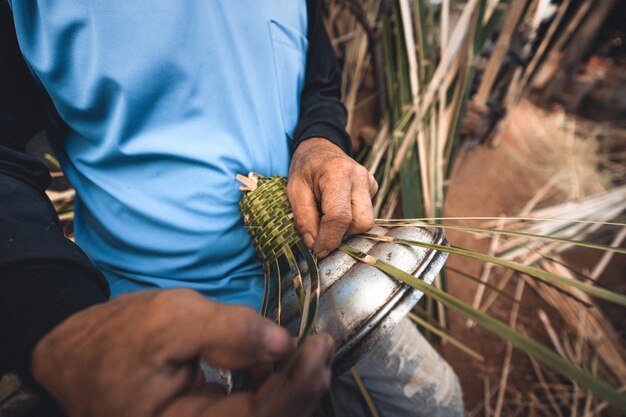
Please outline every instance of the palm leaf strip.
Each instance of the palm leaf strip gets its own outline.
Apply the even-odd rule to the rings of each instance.
[[[626,296],[611,291],[578,281],[568,279],[556,274],[533,267],[506,260],[461,248],[416,241],[401,239],[388,236],[384,236],[373,234],[365,233],[358,236],[385,242],[392,242],[412,246],[416,246],[451,253],[494,264],[526,274],[532,277],[538,278],[548,282],[574,287],[582,291],[622,306],[626,306]]]
[[[626,397],[609,385],[593,376],[544,346],[512,329],[502,322],[476,309],[438,288],[431,286],[407,273],[377,258],[343,244],[339,248],[357,260],[372,266],[435,299],[448,307],[456,310],[480,325],[512,343],[516,347],[526,352],[542,363],[576,382],[626,413]],[[440,248],[432,248],[440,251]]]
[[[626,254],[626,248],[617,247],[593,243],[546,235],[515,231],[490,228],[471,227],[467,226],[435,224],[428,224],[427,226],[468,232],[488,234],[493,234],[523,237],[546,241],[555,242],[593,249],[601,250],[607,252],[613,252],[622,254]],[[381,221],[376,221],[376,225],[382,226],[393,227],[398,226],[400,222],[383,220]],[[425,226],[427,224],[414,223],[415,226]]]

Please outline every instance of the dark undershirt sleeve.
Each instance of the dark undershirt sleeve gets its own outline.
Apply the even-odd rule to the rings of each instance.
[[[0,146],[0,373],[8,371],[16,372],[26,381],[30,381],[30,359],[32,350],[39,339],[68,316],[91,305],[108,300],[109,291],[106,281],[78,246],[64,236],[62,227],[52,205],[43,192],[45,182],[43,175],[35,172],[45,170],[45,166],[35,167],[40,163],[35,160],[27,161],[28,157]],[[20,167],[11,172],[10,167]]]
[[[26,142],[38,131],[46,127],[47,116],[41,91],[30,75],[17,45],[10,11],[5,0],[0,0],[0,128],[0,374],[9,371],[17,372],[26,383],[36,388],[30,372],[30,362],[32,350],[41,337],[70,315],[89,306],[109,299],[109,289],[106,281],[78,246],[66,238],[54,209],[44,191],[50,183],[50,176],[44,164],[22,153]]]
[[[351,139],[345,129],[347,118],[347,113],[345,107],[341,101],[341,71],[321,16],[318,0],[309,0],[307,4],[308,10],[308,48],[305,81],[301,99],[299,121],[294,134],[294,149],[304,140],[315,137],[323,137],[334,143],[344,150],[349,156],[352,152]]]
[[[35,83],[19,49],[11,11],[6,0],[0,0],[0,144],[19,151],[24,151],[26,142],[38,132],[44,129],[47,124],[47,112],[42,100],[42,95],[39,86]]]

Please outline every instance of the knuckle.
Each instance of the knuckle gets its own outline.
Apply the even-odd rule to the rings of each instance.
[[[346,158],[342,158],[342,159],[338,161],[336,168],[337,172],[340,174],[344,175],[352,173],[354,169],[354,162],[350,159]]]
[[[157,291],[154,297],[147,307],[148,311],[146,315],[155,325],[167,326],[182,318],[185,318],[196,311],[200,303],[209,303],[209,301],[202,296],[197,291],[187,288],[177,288],[173,289]]]
[[[367,179],[370,174],[368,170],[362,165],[358,164],[355,164],[355,166],[354,170],[357,176],[361,179]]]
[[[352,221],[352,216],[350,212],[346,209],[341,209],[324,215],[324,222],[329,226],[334,226],[338,228],[343,227],[347,227]]]

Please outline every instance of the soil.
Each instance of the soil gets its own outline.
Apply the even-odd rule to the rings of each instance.
[[[548,179],[545,174],[528,168],[528,163],[534,159],[540,160],[546,150],[541,143],[522,144],[517,140],[516,129],[534,129],[528,123],[524,113],[529,110],[529,105],[521,105],[513,116],[510,126],[504,131],[499,145],[494,148],[479,146],[465,151],[457,161],[447,197],[445,209],[445,217],[466,216],[496,216],[517,215]],[[455,337],[484,356],[485,360],[482,364],[449,344],[443,344],[440,349],[460,378],[467,410],[470,411],[485,405],[486,392],[492,392],[499,383],[505,356],[506,342],[478,327],[467,327],[466,319],[450,311],[449,319],[450,333]],[[529,398],[522,398],[521,393],[527,396],[537,384],[534,372],[526,354],[514,349],[511,363],[512,367],[508,380],[505,400],[501,415],[506,416],[520,412],[519,401],[529,403]],[[517,327],[545,345],[552,346],[545,333],[539,330],[537,313],[538,309],[545,309],[550,316],[556,329],[561,331],[561,326],[552,310],[530,287],[526,285],[520,307]],[[484,264],[452,255],[448,261],[448,292],[471,304],[478,285],[450,269],[458,270],[479,277]],[[603,276],[603,283],[615,290],[626,292],[626,284],[623,279],[626,268],[626,257],[616,256]],[[448,240],[454,245],[487,253],[490,241],[459,232],[447,231]],[[584,270],[595,265],[599,255],[594,251],[585,250],[569,254],[566,259],[571,260],[574,267]],[[490,314],[508,323],[513,303],[500,295],[490,310]],[[618,331],[624,328],[623,308],[602,305]],[[505,289],[506,294],[513,295],[518,278],[514,277]],[[524,147],[525,158],[514,157],[520,146]],[[483,408],[476,415],[490,415]],[[488,407],[492,407],[497,402],[493,396]],[[613,415],[614,410],[607,410],[608,415]],[[490,282],[495,283],[498,278],[492,278]]]
[[[541,186],[540,179],[530,177],[519,161],[513,158],[509,149],[517,147],[510,132],[504,132],[500,145],[494,148],[480,146],[468,150],[458,159],[447,196],[445,211],[445,217],[513,215],[520,211]],[[470,411],[484,400],[486,377],[491,386],[497,383],[504,357],[505,342],[478,327],[467,328],[465,319],[451,311],[449,324],[451,334],[482,354],[486,360],[483,364],[479,363],[447,343],[442,348],[444,355],[459,376],[464,391],[466,407]],[[477,277],[481,275],[482,263],[451,255],[448,261],[448,289],[450,293],[469,303],[473,300],[478,285],[450,269],[452,268]],[[476,240],[473,236],[448,230],[447,235],[449,241],[455,245],[481,252],[488,252],[489,240]],[[521,321],[526,317],[525,310],[541,302],[526,289],[522,308]],[[511,304],[507,301],[506,305],[496,304],[491,312],[501,319],[507,320]],[[522,372],[522,366],[515,361],[514,378],[526,377],[527,372]],[[512,293],[513,288],[506,288],[507,292]]]

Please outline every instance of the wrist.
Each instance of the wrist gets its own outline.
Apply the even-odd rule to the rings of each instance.
[[[345,153],[342,148],[335,143],[329,139],[324,137],[308,137],[299,142],[296,146],[295,150],[303,149],[307,149],[315,147],[322,147],[329,150],[334,151]]]

